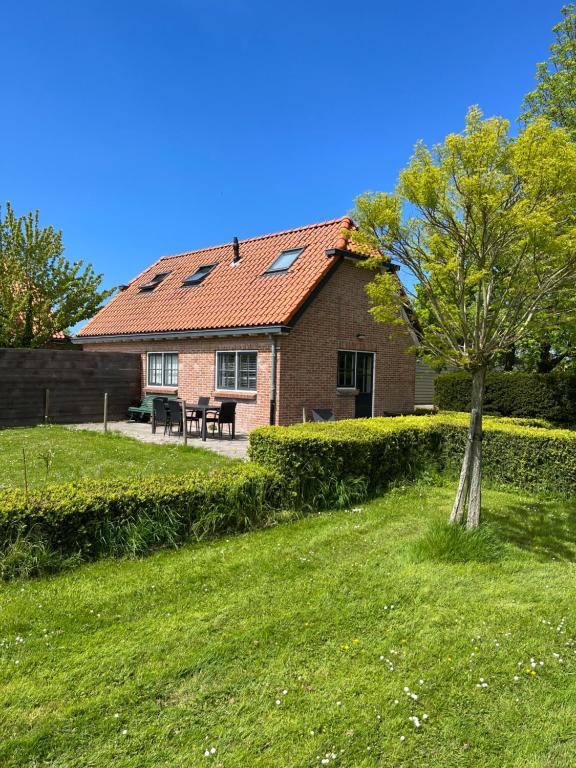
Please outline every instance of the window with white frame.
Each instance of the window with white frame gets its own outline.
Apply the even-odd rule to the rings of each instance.
[[[225,351],[216,353],[216,383],[217,389],[228,390],[257,391],[257,353],[252,351]]]
[[[178,383],[178,353],[147,353],[147,386],[153,386],[177,387]]]

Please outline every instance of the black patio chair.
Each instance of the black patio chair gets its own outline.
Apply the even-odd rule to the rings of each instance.
[[[169,436],[173,434],[173,427],[176,426],[178,435],[182,434],[183,424],[183,412],[182,405],[179,401],[169,400],[167,404],[168,406],[164,435],[168,432]]]
[[[167,405],[166,407],[167,400],[163,397],[155,397],[152,402],[153,410],[151,422],[152,426],[152,433],[156,433],[156,426],[161,425],[166,426],[167,418]]]
[[[230,439],[235,439],[235,420],[237,403],[234,401],[225,401],[221,404],[219,412],[211,414],[207,412],[206,416],[207,424],[211,423],[218,426],[218,437],[222,439],[223,425],[227,423]]]
[[[192,422],[196,423],[196,427],[199,433],[201,421],[204,415],[203,411],[193,411],[188,418],[190,425]],[[198,405],[208,405],[211,397],[199,396],[197,402]]]
[[[332,409],[325,409],[319,408],[317,409],[311,409],[312,419],[316,422],[323,422],[336,421],[335,415]]]

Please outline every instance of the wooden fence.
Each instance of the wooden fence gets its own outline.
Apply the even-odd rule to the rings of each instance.
[[[103,421],[104,412],[104,400],[107,393],[108,420],[126,419],[127,408],[141,399],[141,355],[112,352],[87,352],[74,350],[30,349],[0,349],[0,427],[32,425],[42,423],[74,423]]]

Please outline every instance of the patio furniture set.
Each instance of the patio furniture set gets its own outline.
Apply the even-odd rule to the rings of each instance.
[[[164,434],[181,436],[185,427],[187,434],[191,434],[193,425],[201,440],[206,441],[208,432],[208,425],[214,437],[222,438],[225,426],[227,426],[230,439],[235,439],[236,401],[223,401],[220,405],[210,404],[210,397],[199,397],[197,403],[185,403],[174,395],[146,395],[140,406],[134,406],[129,409],[129,417],[134,418],[144,419],[149,415],[153,434],[159,426],[164,426]]]

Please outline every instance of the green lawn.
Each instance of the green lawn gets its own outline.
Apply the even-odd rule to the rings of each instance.
[[[434,519],[447,517],[454,488],[418,485],[396,490],[360,509],[324,514],[234,538],[193,545],[138,561],[102,561],[57,577],[0,586],[0,765],[6,768],[48,766],[53,768],[191,766],[307,768],[311,766],[445,768],[454,766],[567,768],[576,764],[576,528],[574,505],[493,491],[485,493],[486,517],[506,536],[505,558],[497,563],[456,565],[414,562],[410,547]]]
[[[85,478],[105,479],[120,477],[136,477],[152,474],[178,474],[194,469],[208,470],[229,463],[228,459],[212,452],[180,445],[161,445],[147,444],[113,433],[99,433],[86,430],[79,431],[60,426],[41,426],[30,428],[21,428],[0,430],[0,488],[8,486],[24,486],[23,448],[25,452],[29,488],[38,487],[44,485],[46,474],[45,458],[51,454],[51,464],[49,472],[49,483],[59,483]]]

